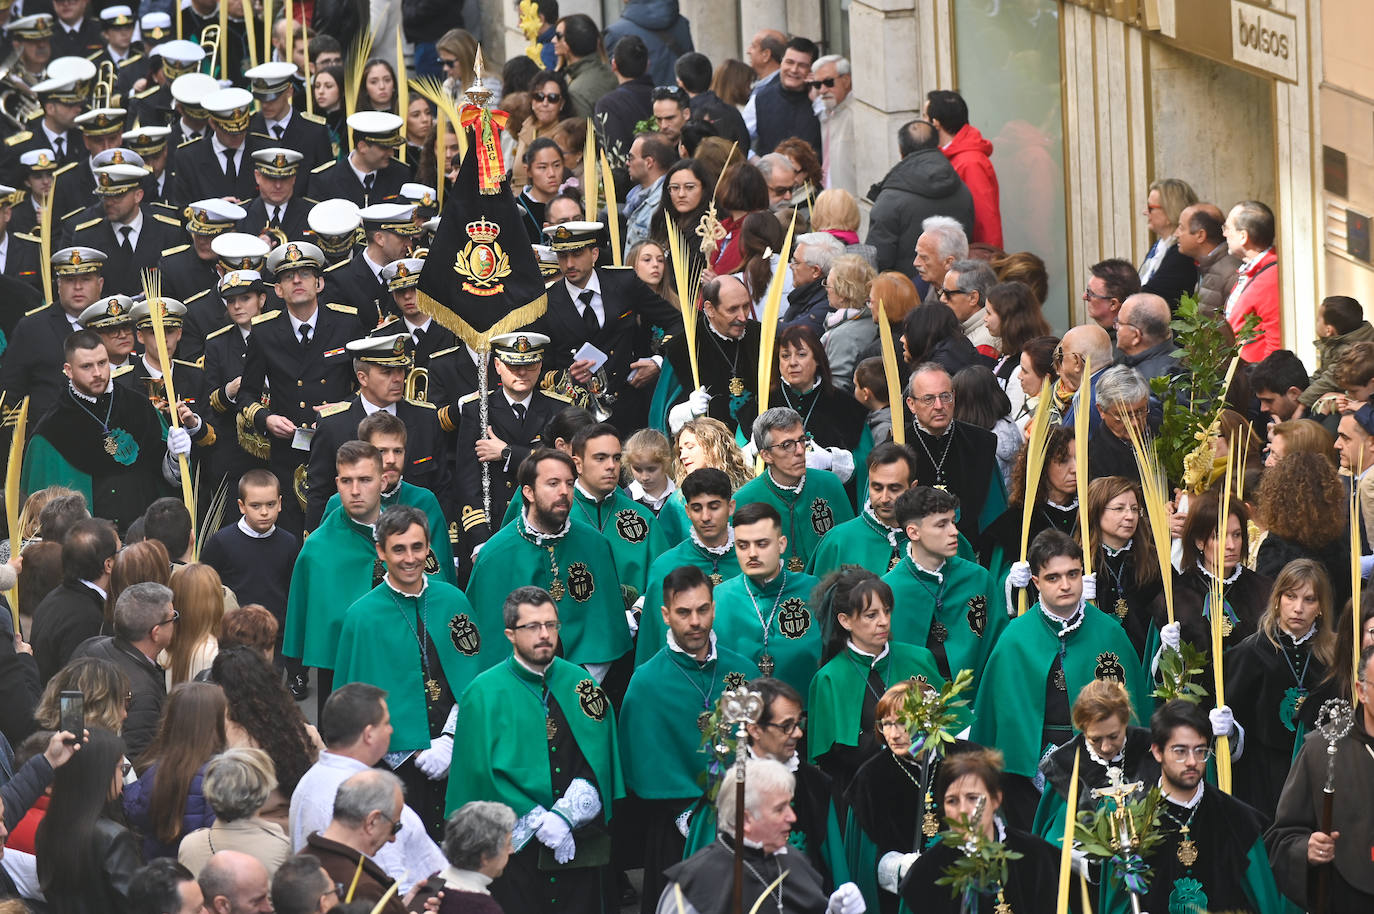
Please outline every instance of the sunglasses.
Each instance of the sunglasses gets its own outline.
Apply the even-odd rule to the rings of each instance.
[[[672,99],[682,103],[686,103],[686,92],[679,87],[673,86],[659,86],[654,88],[651,96],[653,101]]]
[[[554,34],[554,40],[565,40],[565,33],[560,31],[556,31]]]
[[[836,80],[834,77],[818,80],[812,80],[808,82],[809,87],[813,89],[828,88],[834,87]]]
[[[561,101],[562,97],[561,93],[542,93],[536,92],[531,94],[531,98],[534,102],[547,103],[557,103]]]
[[[441,56],[440,61],[444,68],[452,68],[458,66],[458,62],[456,59],[442,58]]]

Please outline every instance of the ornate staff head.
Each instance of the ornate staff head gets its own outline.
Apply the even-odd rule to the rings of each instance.
[[[747,757],[747,725],[758,722],[763,710],[763,700],[760,693],[742,686],[736,689],[726,691],[721,694],[718,704],[723,728],[726,732],[733,726],[736,732],[736,760],[743,763]],[[744,764],[737,766],[738,777],[742,780],[744,776]]]
[[[1341,698],[1331,698],[1324,702],[1320,708],[1315,728],[1327,742],[1327,777],[1324,789],[1326,793],[1333,793],[1334,765],[1337,743],[1349,733],[1354,724],[1354,710],[1350,703]]]

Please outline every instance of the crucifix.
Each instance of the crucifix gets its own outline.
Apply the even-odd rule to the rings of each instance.
[[[1137,830],[1128,805],[1128,800],[1143,790],[1145,785],[1139,781],[1126,783],[1123,768],[1111,765],[1107,771],[1110,786],[1091,789],[1091,796],[1096,800],[1110,800],[1113,806],[1107,811],[1113,822],[1115,835],[1114,847],[1122,857],[1129,855],[1136,842]],[[1139,897],[1134,891],[1130,893],[1133,914],[1141,914]],[[1070,809],[1069,814],[1074,815],[1075,811]]]

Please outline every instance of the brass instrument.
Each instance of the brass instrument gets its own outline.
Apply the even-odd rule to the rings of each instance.
[[[428,368],[420,367],[414,367],[407,374],[404,387],[404,397],[408,400],[423,402],[428,402],[427,396],[429,376]]]
[[[199,44],[206,53],[206,58],[210,63],[210,74],[214,75],[217,62],[221,38],[220,29],[217,22],[204,27],[201,33]]]
[[[37,97],[27,85],[14,74],[19,60],[19,51],[17,47],[0,65],[0,119],[8,124],[16,131],[24,129],[28,118],[41,111],[41,106]]]
[[[264,226],[260,234],[267,243],[273,248],[287,244],[289,240],[284,230],[279,227]]]
[[[96,79],[92,87],[91,98],[91,108],[113,107],[116,75],[116,68],[110,60],[103,60],[99,66]]]

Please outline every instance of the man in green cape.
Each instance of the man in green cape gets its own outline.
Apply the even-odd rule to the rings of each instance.
[[[1151,697],[1141,668],[1132,661],[1134,649],[1124,629],[1111,617],[1083,599],[1082,549],[1061,530],[1043,530],[1032,543],[1028,557],[1041,600],[1024,614],[1008,623],[987,661],[975,701],[976,719],[969,738],[982,745],[999,747],[1005,756],[1004,806],[1010,823],[1019,828],[1031,828],[1040,792],[1035,782],[1039,763],[1047,753],[1073,738],[1069,695],[1076,695],[1092,679],[1111,679],[1124,683],[1134,709],[1151,707]]]
[[[623,796],[614,711],[607,696],[585,670],[557,656],[560,619],[552,596],[540,587],[524,586],[512,590],[502,603],[503,632],[514,648],[511,657],[475,677],[459,698],[457,730],[464,737],[456,743],[447,796],[447,811],[474,800],[504,802],[518,817],[511,837],[513,852],[503,875],[490,884],[491,893],[504,910],[526,914],[601,914],[618,909],[617,886],[611,867],[609,825],[614,802]]]
[[[497,631],[501,626],[499,609],[514,582],[530,582],[546,588],[558,607],[563,627],[559,637],[565,660],[588,667],[599,683],[612,662],[626,654],[632,647],[621,588],[612,552],[605,538],[592,527],[570,516],[576,470],[572,456],[551,448],[538,448],[522,463],[518,473],[524,507],[514,522],[500,529],[480,549],[467,591],[480,632]],[[499,661],[495,655],[484,655],[480,662],[485,668]]]
[[[992,584],[986,568],[956,555],[961,538],[956,519],[960,500],[950,492],[920,485],[901,494],[894,505],[894,515],[909,541],[903,557],[896,567],[882,578],[895,594],[891,640],[926,647],[932,652],[943,677],[950,681],[962,668],[973,671],[975,689],[992,649],[1006,625],[1006,618],[989,599]]]
[[[425,568],[431,554],[428,518],[418,507],[397,505],[382,512],[375,527],[376,555],[387,567],[382,582],[350,607],[344,617],[334,669],[335,685],[363,681],[387,690],[393,730],[385,761],[405,783],[409,804],[418,812],[435,841],[443,836],[445,785],[452,751],[456,709],[454,698],[481,669],[476,659],[482,638],[472,619],[472,610],[462,591],[442,580],[428,581]]]
[[[629,497],[619,486],[622,458],[622,444],[618,430],[611,423],[598,423],[578,431],[572,441],[572,454],[578,473],[574,488],[574,516],[597,529],[610,545],[621,585],[627,589],[627,602],[632,603],[644,592],[649,566],[669,545],[652,510]]]
[[[373,527],[379,515],[382,483],[382,459],[376,448],[362,441],[350,441],[341,446],[336,457],[336,485],[342,498],[342,509],[327,516],[301,547],[289,584],[282,648],[283,656],[300,659],[302,666],[317,670],[317,701],[321,711],[332,689],[333,670],[338,654],[340,633],[347,608],[379,584],[382,574],[375,547]]]
[[[908,446],[887,440],[873,448],[866,459],[868,498],[857,517],[834,527],[821,540],[811,558],[806,571],[820,579],[844,565],[856,565],[881,576],[895,569],[902,559],[907,541],[905,531],[896,523],[895,506],[898,497],[916,484],[916,456]],[[972,547],[960,534],[958,555],[971,561],[975,559]]]
[[[743,573],[725,582],[716,591],[716,633],[724,641],[752,660],[761,676],[778,678],[804,696],[819,665],[821,642],[820,626],[808,605],[817,582],[813,576],[783,568],[782,557],[788,547],[787,537],[782,535],[779,514],[773,506],[762,501],[740,506],[733,515],[736,553]]]
[[[712,583],[713,588],[738,575],[740,570],[734,547],[734,538],[730,520],[735,507],[730,480],[722,470],[708,467],[693,471],[683,481],[680,491],[686,503],[691,525],[688,539],[658,556],[650,567],[640,615],[635,658],[636,666],[643,665],[663,647],[666,629],[657,607],[665,605],[662,586],[664,578],[675,569],[685,566],[699,567]]]
[[[704,742],[711,714],[722,691],[744,686],[755,667],[747,658],[719,644],[712,628],[714,618],[713,585],[704,572],[692,564],[671,570],[662,585],[663,600],[657,613],[667,626],[666,645],[634,672],[621,707],[620,730],[625,783],[630,793],[639,798],[645,831],[640,844],[644,854],[644,884],[641,890],[641,912],[653,914],[664,883],[663,870],[683,858],[687,813],[698,796],[713,753]]]
[[[402,476],[406,462],[407,430],[403,420],[380,409],[358,424],[358,439],[373,445],[381,453],[383,464],[383,485],[380,504],[382,510],[398,505],[414,506],[426,515],[430,538],[431,554],[426,566],[426,574],[435,575],[448,584],[456,584],[456,573],[446,519],[438,500],[431,490],[405,481]],[[334,511],[341,503],[337,492],[329,497],[324,510],[325,516]]]
[[[1162,770],[1158,785],[1162,796],[1156,833],[1163,839],[1142,857],[1150,872],[1146,891],[1140,894],[1140,909],[1163,912],[1228,911],[1270,914],[1290,907],[1278,890],[1263,840],[1266,820],[1258,811],[1207,783],[1205,776],[1214,728],[1199,705],[1175,699],[1158,708],[1151,719],[1151,751]],[[1106,914],[1126,914],[1133,909],[1131,897],[1115,867],[1108,864],[1098,909]],[[1329,910],[1354,910],[1335,906]]]
[[[764,503],[772,506],[781,518],[782,531],[787,541],[786,567],[789,572],[802,573],[821,539],[835,526],[855,518],[851,502],[838,478],[832,472],[807,468],[807,438],[801,415],[786,406],[767,409],[753,424],[753,442],[765,465],[765,472],[739,488],[735,495],[736,504]]]

